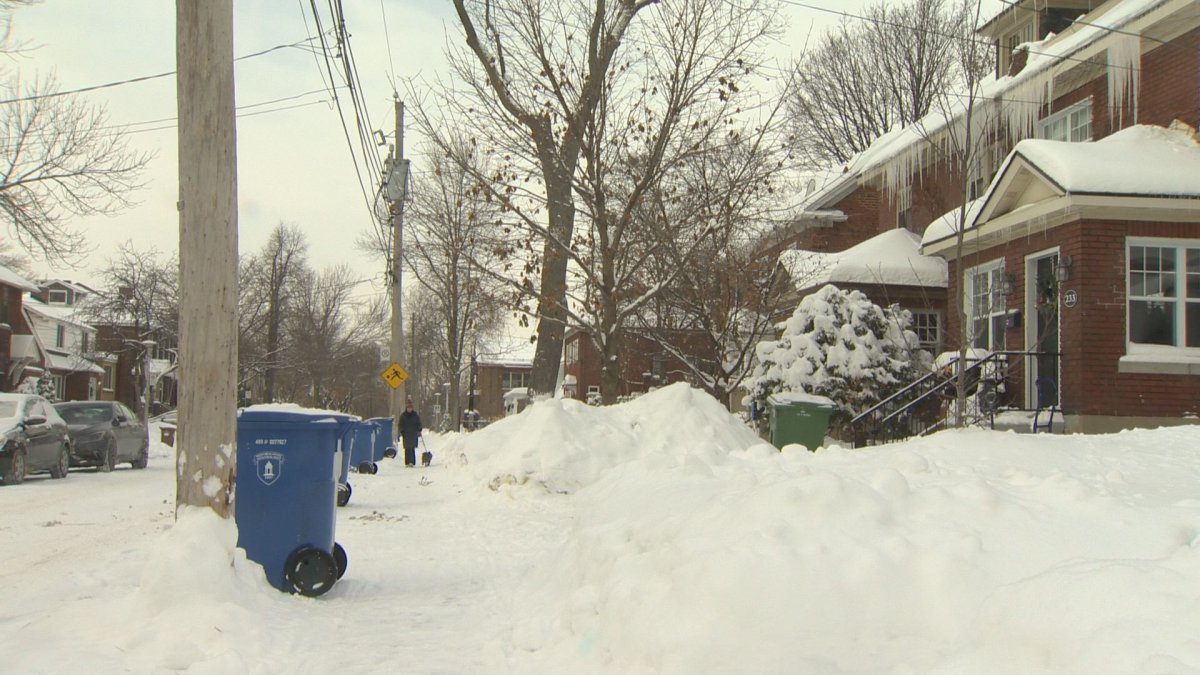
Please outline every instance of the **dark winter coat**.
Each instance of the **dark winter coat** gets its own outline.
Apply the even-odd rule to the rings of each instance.
[[[422,432],[423,428],[419,415],[415,410],[406,411],[399,416],[399,432],[402,438],[404,450],[416,449],[418,443],[418,439]]]

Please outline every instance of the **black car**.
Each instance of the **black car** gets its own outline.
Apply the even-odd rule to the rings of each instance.
[[[27,474],[48,471],[52,478],[62,478],[67,475],[71,453],[71,444],[66,423],[44,397],[30,394],[0,393],[0,474],[7,485],[22,483]]]
[[[72,440],[72,466],[98,466],[103,472],[111,471],[119,462],[130,462],[133,468],[142,469],[147,466],[149,445],[147,429],[124,404],[114,401],[72,401],[53,404],[66,423]]]

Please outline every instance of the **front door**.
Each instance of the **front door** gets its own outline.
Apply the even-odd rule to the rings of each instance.
[[[1059,291],[1055,273],[1059,255],[1055,252],[1039,254],[1026,259],[1026,304],[1027,308],[1026,335],[1027,352],[1032,352],[1027,358],[1027,407],[1038,409],[1060,405],[1060,353],[1061,349],[1059,329]]]

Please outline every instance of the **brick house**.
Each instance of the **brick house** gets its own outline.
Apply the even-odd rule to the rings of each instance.
[[[679,381],[690,381],[691,369],[671,352],[654,340],[628,330],[622,337],[622,349],[618,364],[621,386],[618,397],[628,397]],[[584,330],[570,329],[564,339],[564,396],[584,401],[598,398],[601,390],[600,352]],[[672,341],[673,346],[684,353],[699,355],[709,346],[687,331],[679,331]]]
[[[24,293],[38,291],[37,285],[0,264],[0,370],[4,374],[0,381],[0,391],[11,391],[18,385],[25,374],[26,368],[40,362],[40,355],[24,314],[23,306]]]
[[[959,347],[958,311],[952,310],[960,265],[966,278],[963,290],[969,346],[992,353],[1008,351],[1003,405],[1026,410],[1060,408],[1068,431],[1092,432],[1193,421],[1200,408],[1200,310],[1200,275],[1190,276],[1200,265],[1200,168],[1191,158],[1200,151],[1190,130],[1200,124],[1200,9],[1190,0],[1111,0],[1099,3],[1021,0],[982,27],[978,33],[996,45],[996,74],[984,83],[973,113],[979,151],[967,165],[967,194],[961,194],[961,174],[937,150],[951,145],[962,118],[936,113],[914,126],[885,135],[812,192],[783,247],[816,253],[844,252],[896,227],[922,234],[920,255],[942,257],[948,265],[943,333],[946,350]],[[968,201],[962,257],[955,246],[958,211]]]
[[[516,360],[509,361],[480,358],[474,363],[475,391],[476,395],[475,408],[482,420],[493,421],[505,416],[505,395],[512,390],[528,387],[532,366],[532,361]],[[461,408],[466,409],[470,404],[469,400],[464,400]]]

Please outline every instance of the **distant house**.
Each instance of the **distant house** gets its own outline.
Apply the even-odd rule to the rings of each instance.
[[[690,380],[691,368],[654,339],[626,330],[622,335],[622,352],[619,357],[618,366],[620,389],[617,393],[618,397],[634,396],[671,383]],[[600,351],[585,331],[577,328],[568,330],[564,342],[564,396],[588,402],[598,402],[602,388]],[[670,337],[675,347],[698,361],[703,359],[705,350],[711,348],[711,344],[693,331],[679,331]]]
[[[532,362],[523,360],[494,360],[478,358],[475,365],[475,409],[482,420],[495,420],[503,417],[507,414],[506,403],[506,394],[514,390],[527,388],[530,383],[530,376],[532,369]],[[462,402],[465,410],[470,404],[470,392],[465,392],[468,399]]]
[[[39,353],[38,361],[26,367],[26,376],[33,376],[41,371],[49,372],[59,400],[93,400],[98,399],[105,370],[94,359],[96,329],[82,319],[78,308],[65,302],[48,304],[34,296],[47,297],[43,289],[24,298],[23,310]],[[63,298],[56,294],[55,300]]]
[[[37,285],[4,266],[0,264],[0,374],[0,391],[12,391],[26,374],[29,367],[28,374],[40,374],[41,354],[33,337],[23,311],[24,293],[38,291]]]

